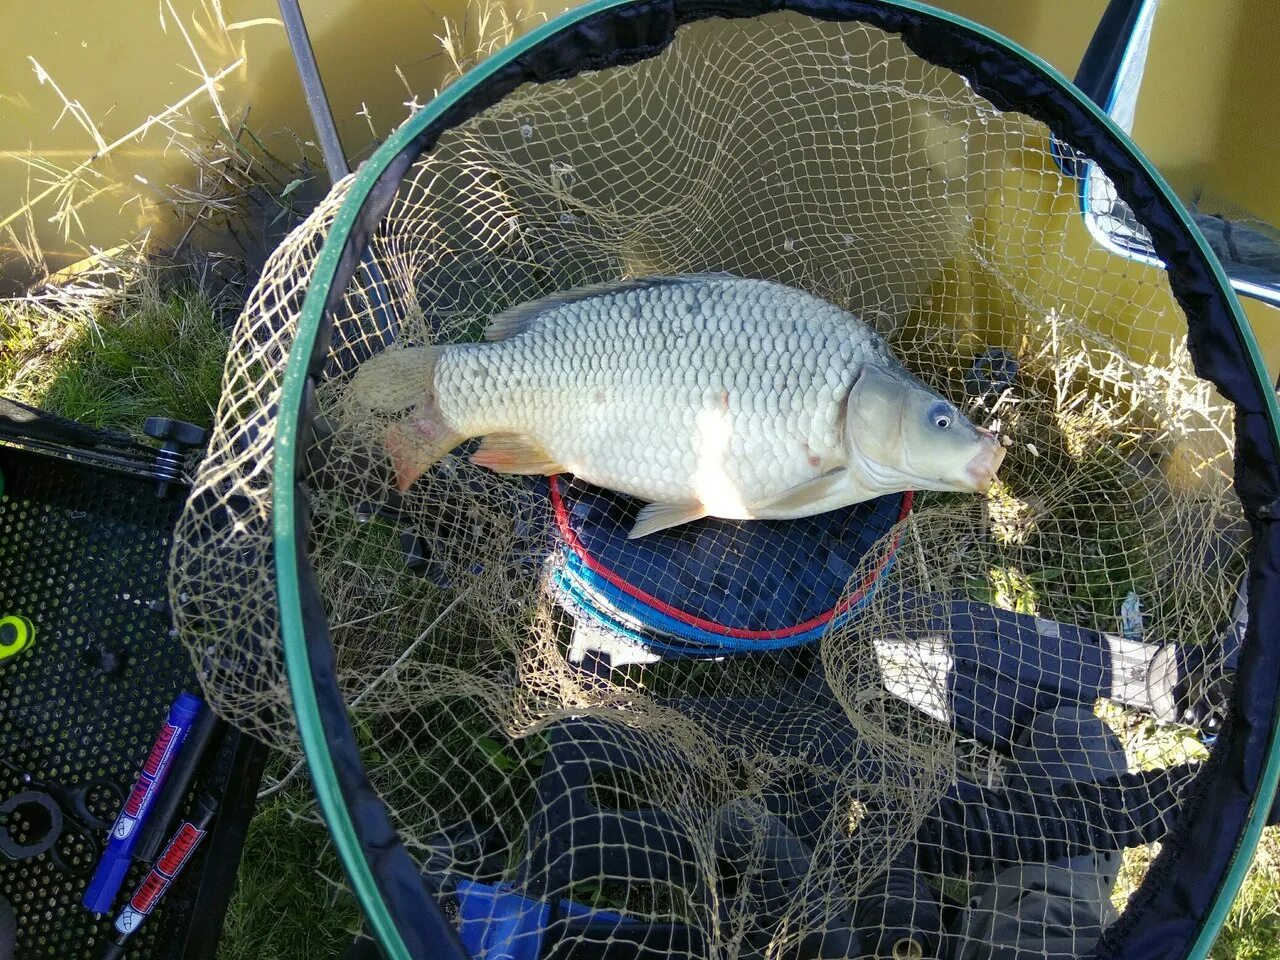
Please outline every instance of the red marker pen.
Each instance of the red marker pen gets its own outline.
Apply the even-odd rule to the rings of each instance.
[[[183,691],[174,702],[131,791],[113,825],[103,852],[87,887],[83,900],[84,906],[96,915],[109,913],[129,868],[144,825],[190,729],[204,707],[199,697]]]
[[[198,798],[193,816],[182,822],[159,857],[115,919],[113,925],[113,936],[100,951],[98,960],[118,960],[124,956],[127,942],[151,913],[204,838],[217,809],[218,801],[212,794],[205,793]]]

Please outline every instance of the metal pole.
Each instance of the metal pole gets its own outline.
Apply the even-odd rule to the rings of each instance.
[[[335,183],[347,175],[350,171],[328,102],[298,0],[278,0],[279,7],[320,147],[331,181]]]
[[[333,184],[349,174],[350,169],[336,128],[298,0],[278,0],[278,4],[326,167]],[[378,338],[384,347],[393,343],[399,327],[397,313],[388,298],[388,286],[384,274],[371,249],[366,247],[362,255],[356,288],[366,299]],[[371,355],[370,345],[359,339],[338,350],[336,356],[343,371],[349,371]]]

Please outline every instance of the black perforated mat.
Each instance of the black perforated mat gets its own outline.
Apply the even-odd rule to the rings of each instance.
[[[0,503],[0,616],[20,613],[35,624],[35,641],[20,654],[0,661],[0,756],[40,778],[71,789],[101,778],[126,793],[178,691],[199,692],[188,655],[172,636],[165,581],[171,532],[182,502],[178,495],[157,499],[153,482],[0,446],[4,491]],[[83,843],[71,837],[52,854],[15,862],[0,854],[0,890],[13,906],[18,926],[18,958],[91,959],[108,931],[108,919],[95,920],[80,904],[92,863]],[[192,957],[186,940],[201,897],[209,898],[209,862],[228,853],[210,839],[193,860],[157,910],[131,941],[130,958]],[[235,738],[227,738],[197,785],[226,792]],[[127,658],[124,670],[115,676],[106,675],[91,662],[105,655]],[[0,800],[22,789],[15,774],[0,772]],[[145,869],[135,864],[116,905],[133,890]],[[236,866],[233,850],[230,865],[213,863],[228,889]],[[91,795],[109,820],[119,802]],[[8,825],[10,834],[21,838],[25,826],[17,816]],[[219,914],[226,901],[225,890],[213,896]]]

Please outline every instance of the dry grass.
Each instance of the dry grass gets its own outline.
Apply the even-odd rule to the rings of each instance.
[[[137,254],[102,263],[67,286],[46,286],[27,298],[0,301],[0,386],[6,395],[94,426],[119,428],[141,436],[142,422],[156,413],[208,425],[220,390],[221,372],[228,342],[217,301],[195,277],[176,267],[166,267]]]

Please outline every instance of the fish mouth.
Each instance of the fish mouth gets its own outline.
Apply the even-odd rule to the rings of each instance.
[[[972,489],[979,493],[987,493],[1006,454],[1006,450],[992,434],[983,438],[985,442],[980,450],[965,466],[965,474]]]

